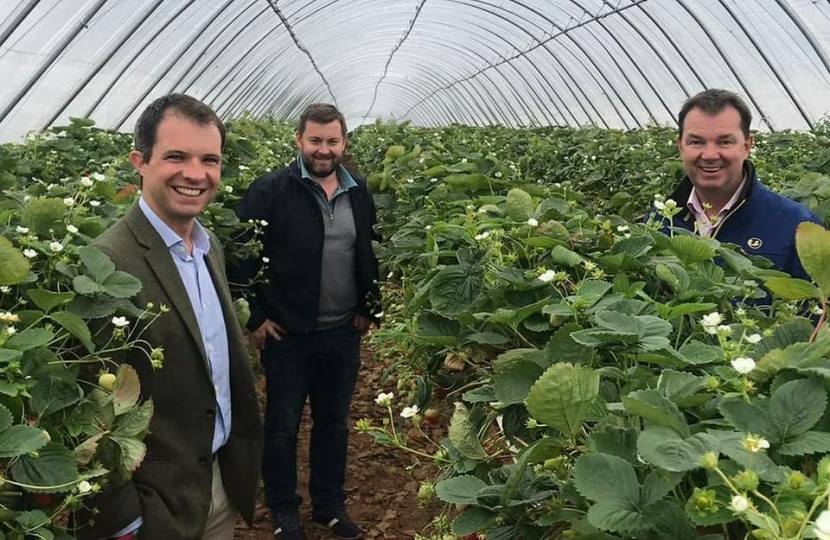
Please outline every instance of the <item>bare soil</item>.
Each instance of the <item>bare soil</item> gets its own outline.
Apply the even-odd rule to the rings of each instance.
[[[353,400],[346,487],[348,497],[347,509],[352,519],[364,529],[368,540],[383,539],[395,540],[412,539],[417,534],[422,534],[438,510],[436,505],[424,508],[419,505],[417,493],[421,480],[433,480],[437,470],[432,463],[420,461],[415,457],[400,450],[379,445],[368,435],[357,433],[353,428],[357,419],[370,418],[378,426],[386,412],[373,401],[381,390],[391,391],[391,387],[383,388],[381,378],[385,366],[375,359],[371,351],[365,348],[362,354],[363,363]],[[301,518],[309,540],[319,540],[334,538],[329,532],[311,526],[307,487],[308,469],[308,445],[311,423],[307,407],[301,430],[298,457],[299,494],[305,499],[301,509]],[[259,540],[274,539],[270,513],[259,497],[253,528],[239,521],[234,540]],[[442,427],[432,427],[434,440],[439,440],[444,436]],[[260,395],[264,401],[264,381],[260,373],[258,380]],[[408,434],[412,442],[417,445],[417,436],[414,431]]]

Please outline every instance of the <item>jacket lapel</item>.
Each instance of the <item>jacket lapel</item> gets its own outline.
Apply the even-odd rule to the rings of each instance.
[[[208,367],[207,357],[195,313],[185,287],[170,253],[159,235],[144,215],[139,206],[135,205],[126,216],[127,224],[140,244],[145,248],[144,257],[151,271],[156,275],[159,285],[171,300],[172,305],[168,307],[176,310],[195,343],[202,358],[204,365]]]

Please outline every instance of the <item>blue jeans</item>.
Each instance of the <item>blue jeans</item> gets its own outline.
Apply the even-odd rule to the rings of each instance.
[[[360,334],[351,323],[337,328],[317,331],[309,334],[285,334],[281,341],[268,340],[262,354],[262,362],[266,383],[266,408],[264,418],[264,448],[262,472],[265,490],[265,503],[274,512],[294,512],[303,500],[296,492],[297,476],[297,453],[298,433],[306,398],[309,398],[313,424],[310,443],[310,468],[309,489],[314,515],[326,517],[342,509],[345,501],[344,489],[350,405],[360,365]]]

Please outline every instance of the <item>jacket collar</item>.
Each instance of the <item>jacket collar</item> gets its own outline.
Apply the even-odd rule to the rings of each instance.
[[[192,337],[207,367],[208,362],[196,316],[188,294],[167,246],[161,237],[144,214],[140,207],[136,203],[125,216],[125,222],[140,246],[144,248],[143,256],[150,269],[154,274],[160,287],[164,289],[172,304],[171,308],[177,311]],[[214,270],[209,265],[212,275]]]

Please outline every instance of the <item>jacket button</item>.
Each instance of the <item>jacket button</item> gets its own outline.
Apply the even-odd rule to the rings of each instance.
[[[200,457],[199,458],[199,464],[203,466],[205,466],[211,463],[211,459],[207,458],[209,457],[202,456]]]
[[[213,419],[215,417],[215,413],[216,414],[214,409],[208,409],[206,412],[206,416],[209,418]]]

